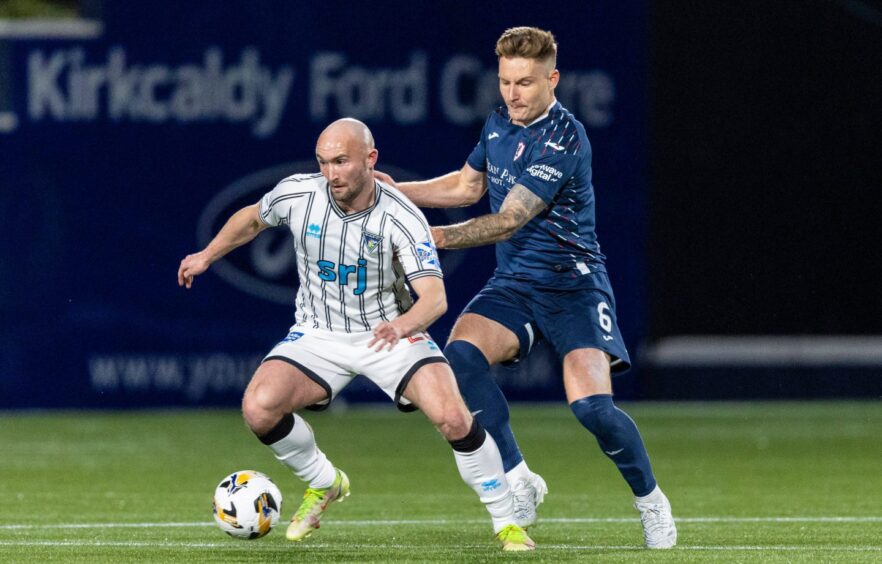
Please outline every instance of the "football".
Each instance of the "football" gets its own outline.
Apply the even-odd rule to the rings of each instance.
[[[220,529],[233,537],[243,539],[254,539],[262,537],[269,533],[279,520],[282,506],[281,492],[270,478],[259,472],[251,470],[243,470],[233,473],[221,480],[214,492],[213,503],[213,516]]]

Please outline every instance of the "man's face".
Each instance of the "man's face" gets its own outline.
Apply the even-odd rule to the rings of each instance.
[[[362,193],[366,186],[373,186],[372,173],[377,154],[376,149],[370,150],[354,136],[333,132],[328,134],[324,134],[319,138],[316,148],[316,156],[322,174],[328,182],[332,195],[337,202],[344,205],[349,204]]]
[[[550,69],[548,63],[534,59],[499,57],[499,82],[501,94],[509,112],[512,122],[519,125],[527,125],[543,114],[554,98],[554,89],[559,79],[559,72],[555,69]]]

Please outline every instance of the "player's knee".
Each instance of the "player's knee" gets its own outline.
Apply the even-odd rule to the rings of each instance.
[[[472,426],[472,418],[466,409],[462,405],[454,406],[453,405],[444,409],[440,420],[436,423],[436,427],[446,440],[451,441],[463,438],[469,433]]]
[[[468,341],[460,340],[456,340],[448,343],[444,349],[444,353],[458,381],[462,381],[463,378],[467,378],[477,370],[482,371],[489,369],[489,365],[483,353],[474,345]]]
[[[256,434],[260,436],[270,431],[276,424],[283,414],[283,411],[275,404],[277,403],[263,387],[258,386],[253,388],[249,387],[244,394],[242,404],[242,412],[244,420],[250,429]]]
[[[250,395],[246,394],[243,398],[242,405],[242,412],[243,418],[247,426],[257,435],[261,435],[269,430],[269,422],[265,412],[254,399]]]
[[[615,407],[611,394],[598,394],[579,399],[570,404],[571,409],[576,417],[582,424],[587,429],[595,435],[602,433],[603,429],[615,420]]]

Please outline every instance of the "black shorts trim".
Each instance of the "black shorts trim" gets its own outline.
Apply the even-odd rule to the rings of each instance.
[[[327,409],[330,405],[332,398],[332,390],[329,384],[315,372],[296,361],[284,356],[278,355],[265,357],[262,363],[271,360],[279,360],[287,363],[302,371],[308,377],[322,387],[326,392],[328,399],[327,403],[321,404],[314,404],[304,408],[313,411],[322,411]]]
[[[617,375],[623,373],[631,368],[630,362],[618,357],[614,354],[607,351],[611,358],[610,367],[612,375]]]
[[[400,400],[403,393],[414,374],[422,367],[428,364],[437,363],[442,363],[449,364],[446,358],[442,356],[430,357],[422,359],[414,364],[406,373],[396,388],[394,401],[398,409],[403,412],[412,412],[418,410],[417,406],[413,404],[402,404]]]

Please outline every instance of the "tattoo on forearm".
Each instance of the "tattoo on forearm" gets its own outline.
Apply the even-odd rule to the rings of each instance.
[[[452,249],[473,247],[496,242],[505,238],[503,234],[507,232],[510,221],[500,213],[486,215],[472,219],[463,223],[444,227],[444,247]]]
[[[545,208],[546,204],[537,196],[521,185],[516,184],[511,190],[503,202],[498,213],[485,215],[462,223],[443,228],[445,248],[465,248],[494,243],[508,238]]]

